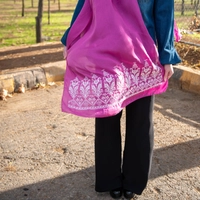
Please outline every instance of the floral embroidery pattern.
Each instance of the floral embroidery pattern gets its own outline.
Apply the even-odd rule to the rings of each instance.
[[[94,74],[91,74],[91,79],[86,77],[79,81],[78,76],[71,81],[69,87],[69,93],[71,98],[68,102],[68,107],[79,110],[89,110],[102,109],[110,107],[118,107],[119,103],[132,96],[139,93],[160,85],[163,81],[162,70],[159,66],[155,65],[152,66],[145,62],[145,65],[140,69],[135,62],[131,68],[125,67],[123,63],[114,67],[115,74],[111,74],[102,69],[102,76],[98,76]]]

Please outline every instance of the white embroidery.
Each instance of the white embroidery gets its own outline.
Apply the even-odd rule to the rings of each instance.
[[[125,67],[123,63],[119,65],[114,67],[115,74],[111,74],[102,69],[102,75],[104,76],[100,77],[94,74],[91,74],[91,80],[87,77],[79,81],[78,77],[70,81],[69,89],[69,93],[72,99],[68,101],[68,107],[78,110],[86,110],[105,109],[109,107],[117,107],[126,99],[134,95],[152,88],[157,86],[163,83],[162,69],[158,66],[154,65],[150,66],[146,61],[145,64],[142,68],[138,67],[135,62],[131,68]]]

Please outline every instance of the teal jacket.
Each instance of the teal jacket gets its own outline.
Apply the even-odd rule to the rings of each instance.
[[[150,35],[158,47],[159,56],[161,64],[176,64],[180,62],[181,62],[180,58],[176,51],[174,47],[174,0],[138,0],[138,2],[144,22]],[[66,31],[61,39],[62,44],[66,46],[66,40],[71,27],[79,14],[84,4],[85,0],[78,0],[71,22],[70,26]]]

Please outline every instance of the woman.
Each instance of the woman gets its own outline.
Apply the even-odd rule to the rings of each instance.
[[[95,117],[95,161],[96,179],[95,190],[98,192],[110,192],[111,197],[116,198],[120,198],[123,194],[125,198],[130,199],[136,194],[140,195],[147,185],[151,164],[153,148],[154,133],[153,128],[153,113],[154,95],[164,92],[167,87],[167,80],[173,75],[173,69],[172,64],[180,63],[180,59],[174,47],[174,0],[165,1],[161,0],[141,0],[135,1],[125,0],[121,1],[117,0],[79,0],[74,13],[71,24],[61,39],[62,43],[67,47],[64,51],[64,58],[67,51],[67,68],[65,78],[65,83],[62,101],[62,111],[86,117]],[[125,144],[123,152],[123,157],[121,159],[121,143],[120,120],[124,106],[126,109],[126,133]]]

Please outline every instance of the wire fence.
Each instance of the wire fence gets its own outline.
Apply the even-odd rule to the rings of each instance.
[[[175,19],[178,26],[180,30],[183,35],[183,40],[187,42],[190,42],[196,44],[200,44],[200,0],[175,0]]]

